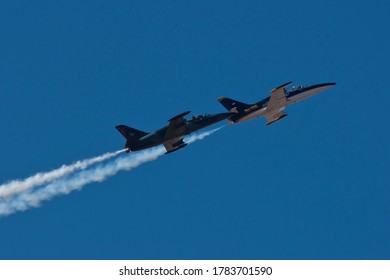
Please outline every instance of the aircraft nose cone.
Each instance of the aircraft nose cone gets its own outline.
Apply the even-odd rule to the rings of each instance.
[[[333,83],[326,83],[322,85],[321,90],[325,90],[330,88],[334,86],[335,85],[337,84],[335,83],[331,82]]]

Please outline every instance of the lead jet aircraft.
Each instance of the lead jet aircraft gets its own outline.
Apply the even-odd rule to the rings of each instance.
[[[165,153],[170,153],[178,150],[188,145],[183,140],[184,136],[214,124],[227,118],[235,114],[233,113],[225,113],[194,116],[189,120],[187,120],[183,117],[187,115],[191,112],[187,111],[174,117],[169,120],[169,125],[151,133],[144,132],[124,125],[119,125],[115,127],[127,140],[125,147],[128,152],[136,151],[163,144],[167,152]]]
[[[325,90],[335,85],[335,83],[325,83],[308,86],[300,86],[292,87],[290,91],[286,89],[291,83],[291,81],[276,88],[271,91],[271,96],[264,99],[254,104],[246,104],[229,98],[223,97],[217,99],[228,111],[236,113],[228,118],[229,123],[237,123],[264,116],[267,121],[266,125],[269,125],[287,116],[284,110],[288,106]]]

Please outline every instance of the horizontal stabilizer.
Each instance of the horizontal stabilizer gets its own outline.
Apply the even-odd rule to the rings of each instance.
[[[125,138],[129,140],[129,139],[136,140],[148,134],[148,133],[123,125],[119,125],[115,127]]]
[[[217,99],[221,104],[223,106],[230,112],[238,113],[242,111],[243,111],[249,107],[251,106],[247,104],[242,102],[241,102],[225,97],[221,97]]]

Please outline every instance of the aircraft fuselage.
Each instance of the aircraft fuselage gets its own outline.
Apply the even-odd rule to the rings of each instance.
[[[231,116],[235,113],[221,113],[217,114],[205,115],[196,117],[192,117],[192,119],[188,120],[184,123],[185,127],[183,130],[178,130],[178,132],[168,137],[167,138],[167,134],[168,126],[162,128],[158,130],[148,134],[140,138],[134,143],[126,142],[126,148],[130,151],[136,151],[141,150],[160,145],[173,140],[179,137],[184,136],[202,129],[206,127],[210,126]]]
[[[302,100],[319,93],[335,85],[335,83],[325,83],[304,87],[296,87],[289,91],[285,93],[286,101],[287,99],[286,107],[295,103]],[[250,105],[245,110],[241,111],[229,118],[230,123],[237,123],[245,121],[263,116],[266,112],[267,107],[270,97],[268,97],[252,105]],[[282,116],[285,117],[286,115]]]

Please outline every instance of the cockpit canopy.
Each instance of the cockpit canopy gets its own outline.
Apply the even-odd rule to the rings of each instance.
[[[201,120],[211,115],[209,114],[205,114],[201,115],[192,116],[192,120]]]
[[[304,85],[300,85],[298,86],[292,86],[292,88],[290,88],[294,91],[295,90],[301,90],[305,88],[306,87],[308,86]]]

